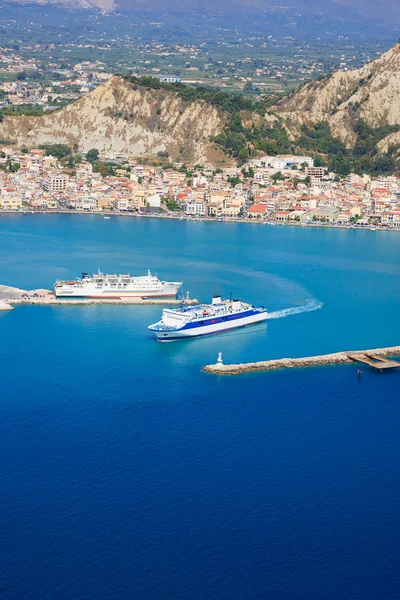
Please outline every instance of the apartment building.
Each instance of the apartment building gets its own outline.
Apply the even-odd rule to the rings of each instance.
[[[49,175],[43,182],[43,188],[46,192],[51,193],[60,193],[65,191],[67,187],[68,181],[68,176],[63,174],[57,174]]]

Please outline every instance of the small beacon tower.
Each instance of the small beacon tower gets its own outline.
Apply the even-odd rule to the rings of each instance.
[[[217,364],[222,366],[223,364],[222,352],[219,352],[218,355]]]

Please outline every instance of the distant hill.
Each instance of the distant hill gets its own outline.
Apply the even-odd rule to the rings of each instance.
[[[341,19],[373,19],[400,23],[400,3],[396,0],[323,0],[289,0],[279,2],[274,0],[189,0],[183,3],[179,0],[10,0],[15,3],[28,4],[36,3],[42,5],[51,4],[72,9],[82,8],[86,9],[97,8],[108,10],[141,10],[153,11],[158,13],[167,12],[194,12],[231,14],[244,12],[257,14],[270,13],[278,13],[296,16],[309,16],[322,13],[325,17]]]
[[[298,91],[282,100],[276,110],[287,125],[288,130],[294,138],[300,136],[300,125],[314,124],[324,121],[328,122],[333,135],[343,141],[347,147],[354,147],[358,138],[357,124],[361,120],[372,128],[384,130],[387,126],[400,126],[400,43],[393,48],[361,69],[336,72],[322,80],[309,82]],[[400,133],[393,133],[380,140],[380,148],[386,150],[390,144],[400,142]]]
[[[319,155],[331,169],[343,174],[351,171],[375,173],[400,171],[400,43],[376,60],[357,70],[339,71],[318,81],[312,81],[282,99],[266,97],[257,101],[211,89],[180,84],[165,84],[151,77],[135,78],[116,76],[76,102],[53,113],[38,117],[21,116],[17,117],[5,116],[0,126],[0,139],[15,140],[18,145],[29,147],[52,143],[65,143],[76,151],[85,152],[90,149],[117,151],[136,156],[166,156],[175,161],[222,164],[245,163],[250,157],[291,152]]]
[[[226,162],[223,152],[210,143],[210,138],[222,130],[226,117],[214,106],[203,101],[185,102],[176,93],[133,84],[121,77],[115,76],[86,96],[58,111],[38,117],[4,117],[0,127],[0,138],[14,140],[18,145],[30,147],[48,143],[64,143],[78,151],[85,152],[92,148],[96,148],[101,151],[115,151],[137,156],[148,155],[166,154],[174,160]]]

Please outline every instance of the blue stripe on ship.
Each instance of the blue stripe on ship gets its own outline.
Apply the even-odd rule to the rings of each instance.
[[[260,314],[260,311],[251,309],[245,312],[229,314],[218,317],[210,318],[187,323],[181,328],[178,330],[180,331],[213,325],[241,319],[243,318]]]
[[[157,341],[162,342],[181,340],[188,340],[194,338],[210,336],[212,335],[228,333],[232,329],[220,329],[218,330],[212,331],[205,333],[200,333],[195,336],[176,336],[172,337],[170,336],[163,338],[157,336]],[[236,329],[241,328],[250,327],[256,323],[250,323],[248,324],[239,324],[235,326]]]

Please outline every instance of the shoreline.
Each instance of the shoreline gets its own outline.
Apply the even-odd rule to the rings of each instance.
[[[223,364],[221,361],[211,365],[207,365],[202,369],[206,372],[218,375],[238,375],[246,373],[301,367],[322,366],[337,364],[351,364],[364,357],[370,355],[381,357],[396,356],[400,356],[400,346],[395,346],[391,347],[381,348],[367,350],[343,351],[328,354],[297,358],[285,358],[245,363],[231,364]],[[379,369],[379,364],[375,367]]]
[[[62,214],[69,215],[79,215],[105,217],[145,218],[167,220],[180,220],[200,223],[200,222],[223,223],[238,223],[256,225],[262,225],[288,227],[305,228],[340,229],[345,229],[363,231],[380,231],[391,232],[400,231],[400,227],[390,227],[369,225],[363,226],[327,223],[307,223],[270,221],[262,219],[207,217],[195,218],[186,215],[156,214],[147,214],[127,212],[111,211],[104,212],[96,211],[66,210],[38,210],[34,211],[30,210],[0,211],[0,218],[4,215],[39,215],[43,214],[50,215],[58,215]]]

